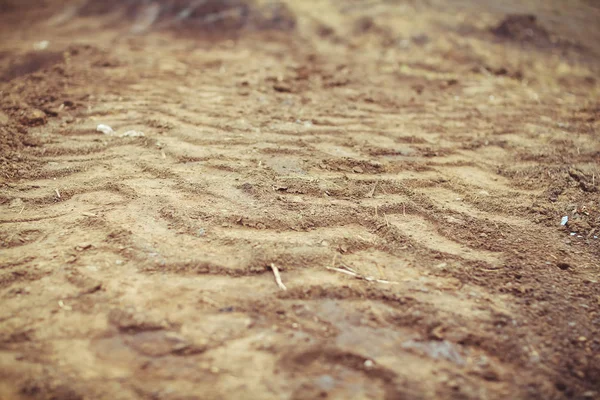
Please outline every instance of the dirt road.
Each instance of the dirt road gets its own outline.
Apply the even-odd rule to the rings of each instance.
[[[473,1],[366,1],[210,2],[190,7],[193,2],[80,2],[3,0],[0,9],[0,399],[600,399],[600,27],[600,9],[594,1],[477,2]],[[111,135],[96,131],[99,123],[112,127]]]

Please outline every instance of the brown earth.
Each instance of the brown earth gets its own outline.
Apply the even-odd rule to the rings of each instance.
[[[600,9],[596,1],[368,1],[208,2],[189,9],[190,1],[79,2],[3,0],[0,5],[0,399],[600,399],[600,85]],[[117,133],[109,136],[96,131],[97,124],[109,124]],[[287,290],[277,287],[271,265],[277,266]],[[120,137],[130,130],[143,131],[144,137]]]

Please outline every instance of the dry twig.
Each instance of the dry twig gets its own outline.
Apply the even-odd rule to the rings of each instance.
[[[329,270],[335,271],[341,273],[351,276],[352,276],[358,279],[364,280],[369,282],[373,282],[385,284],[397,284],[400,282],[396,282],[380,279],[376,279],[372,277],[364,276],[361,275],[357,273],[348,267],[342,266],[344,268],[326,267]]]
[[[278,286],[281,290],[287,290],[286,286],[283,283],[278,269],[272,262],[271,264],[271,268],[273,272],[275,279],[276,282]]]

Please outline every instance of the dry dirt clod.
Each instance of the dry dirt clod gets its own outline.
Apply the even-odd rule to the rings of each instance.
[[[33,127],[34,126],[38,126],[47,124],[47,118],[46,113],[38,109],[29,109],[24,111],[19,118],[19,121],[24,125]]]
[[[567,270],[571,268],[571,265],[569,263],[563,262],[559,262],[561,263],[557,263],[558,268],[562,270]]]

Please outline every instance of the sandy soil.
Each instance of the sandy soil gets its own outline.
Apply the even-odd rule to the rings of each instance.
[[[321,0],[280,3],[234,1],[188,9],[190,1],[163,2],[163,7],[140,1],[87,3],[3,0],[0,9],[0,399],[600,399],[600,83],[600,8],[595,1],[447,1]],[[95,131],[98,123],[113,127],[113,136]],[[286,290],[276,284],[271,265],[277,267]],[[144,132],[144,136],[121,136],[128,131]]]

